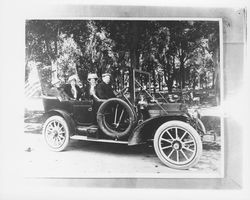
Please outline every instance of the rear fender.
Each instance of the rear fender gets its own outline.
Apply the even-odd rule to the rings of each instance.
[[[177,116],[175,115],[173,116],[160,116],[148,119],[144,121],[135,128],[133,132],[130,136],[128,140],[128,145],[136,145],[145,143],[148,139],[153,139],[155,132],[159,126],[166,122],[173,120],[177,120],[181,121],[186,122],[188,121],[189,117],[185,115],[181,115]]]
[[[70,135],[74,135],[75,131],[76,133],[76,128],[75,128],[76,126],[74,121],[68,112],[62,110],[58,110],[56,109],[54,110],[50,110],[43,115],[43,123],[50,117],[54,115],[58,115],[64,118],[67,123],[69,127]]]

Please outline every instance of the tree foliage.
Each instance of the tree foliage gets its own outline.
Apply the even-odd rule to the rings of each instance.
[[[128,71],[135,68],[147,71],[152,74],[152,82],[156,88],[171,91],[175,88],[179,88],[183,89],[186,87],[192,88],[213,87],[218,84],[219,52],[219,23],[216,21],[159,21],[111,20],[26,20],[26,63],[31,62],[39,62],[39,69],[42,79],[47,76],[47,85],[50,80],[48,73],[49,66],[51,66],[51,73],[56,67],[58,78],[65,82],[70,74],[77,73],[82,81],[86,81],[87,73],[92,72],[96,72],[100,76],[102,72],[108,71],[114,74],[114,78],[113,83],[116,88],[120,88],[124,86],[125,82],[125,77]],[[26,66],[26,76],[30,70]]]

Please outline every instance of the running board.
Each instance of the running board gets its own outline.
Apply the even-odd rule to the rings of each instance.
[[[98,127],[94,125],[90,126],[78,126],[77,129],[79,131],[83,131],[88,132],[86,131],[96,132],[98,129]]]
[[[74,135],[70,137],[70,139],[77,140],[91,141],[98,142],[112,143],[127,144],[129,143],[126,141],[111,140],[105,139],[101,139],[91,138],[86,136],[78,135]]]

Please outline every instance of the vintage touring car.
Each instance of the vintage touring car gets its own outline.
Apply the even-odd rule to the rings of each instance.
[[[51,150],[57,151],[61,151],[65,150],[71,140],[82,140],[135,145],[152,142],[156,153],[160,160],[167,166],[176,169],[187,169],[195,165],[198,161],[202,153],[202,143],[201,138],[206,132],[204,126],[199,118],[199,114],[190,114],[184,104],[180,103],[170,103],[159,93],[155,94],[151,92],[150,74],[139,70],[132,70],[128,86],[121,90],[118,98],[112,98],[101,102],[98,110],[94,112],[93,105],[96,99],[82,99],[81,101],[71,100],[64,101],[51,96],[43,96],[43,102],[45,111],[44,116],[43,135],[46,143]]]

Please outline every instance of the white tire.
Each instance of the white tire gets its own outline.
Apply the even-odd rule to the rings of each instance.
[[[69,128],[67,123],[64,118],[63,118],[60,116],[50,116],[45,122],[43,126],[43,136],[45,140],[45,142],[51,151],[63,151],[68,146],[70,137],[69,134]]]
[[[162,162],[167,166],[171,168],[178,169],[188,169],[195,165],[199,160],[201,156],[202,152],[202,144],[200,136],[197,132],[192,126],[187,123],[180,121],[173,120],[165,123],[160,126],[157,130],[154,136],[154,148],[157,155]]]

